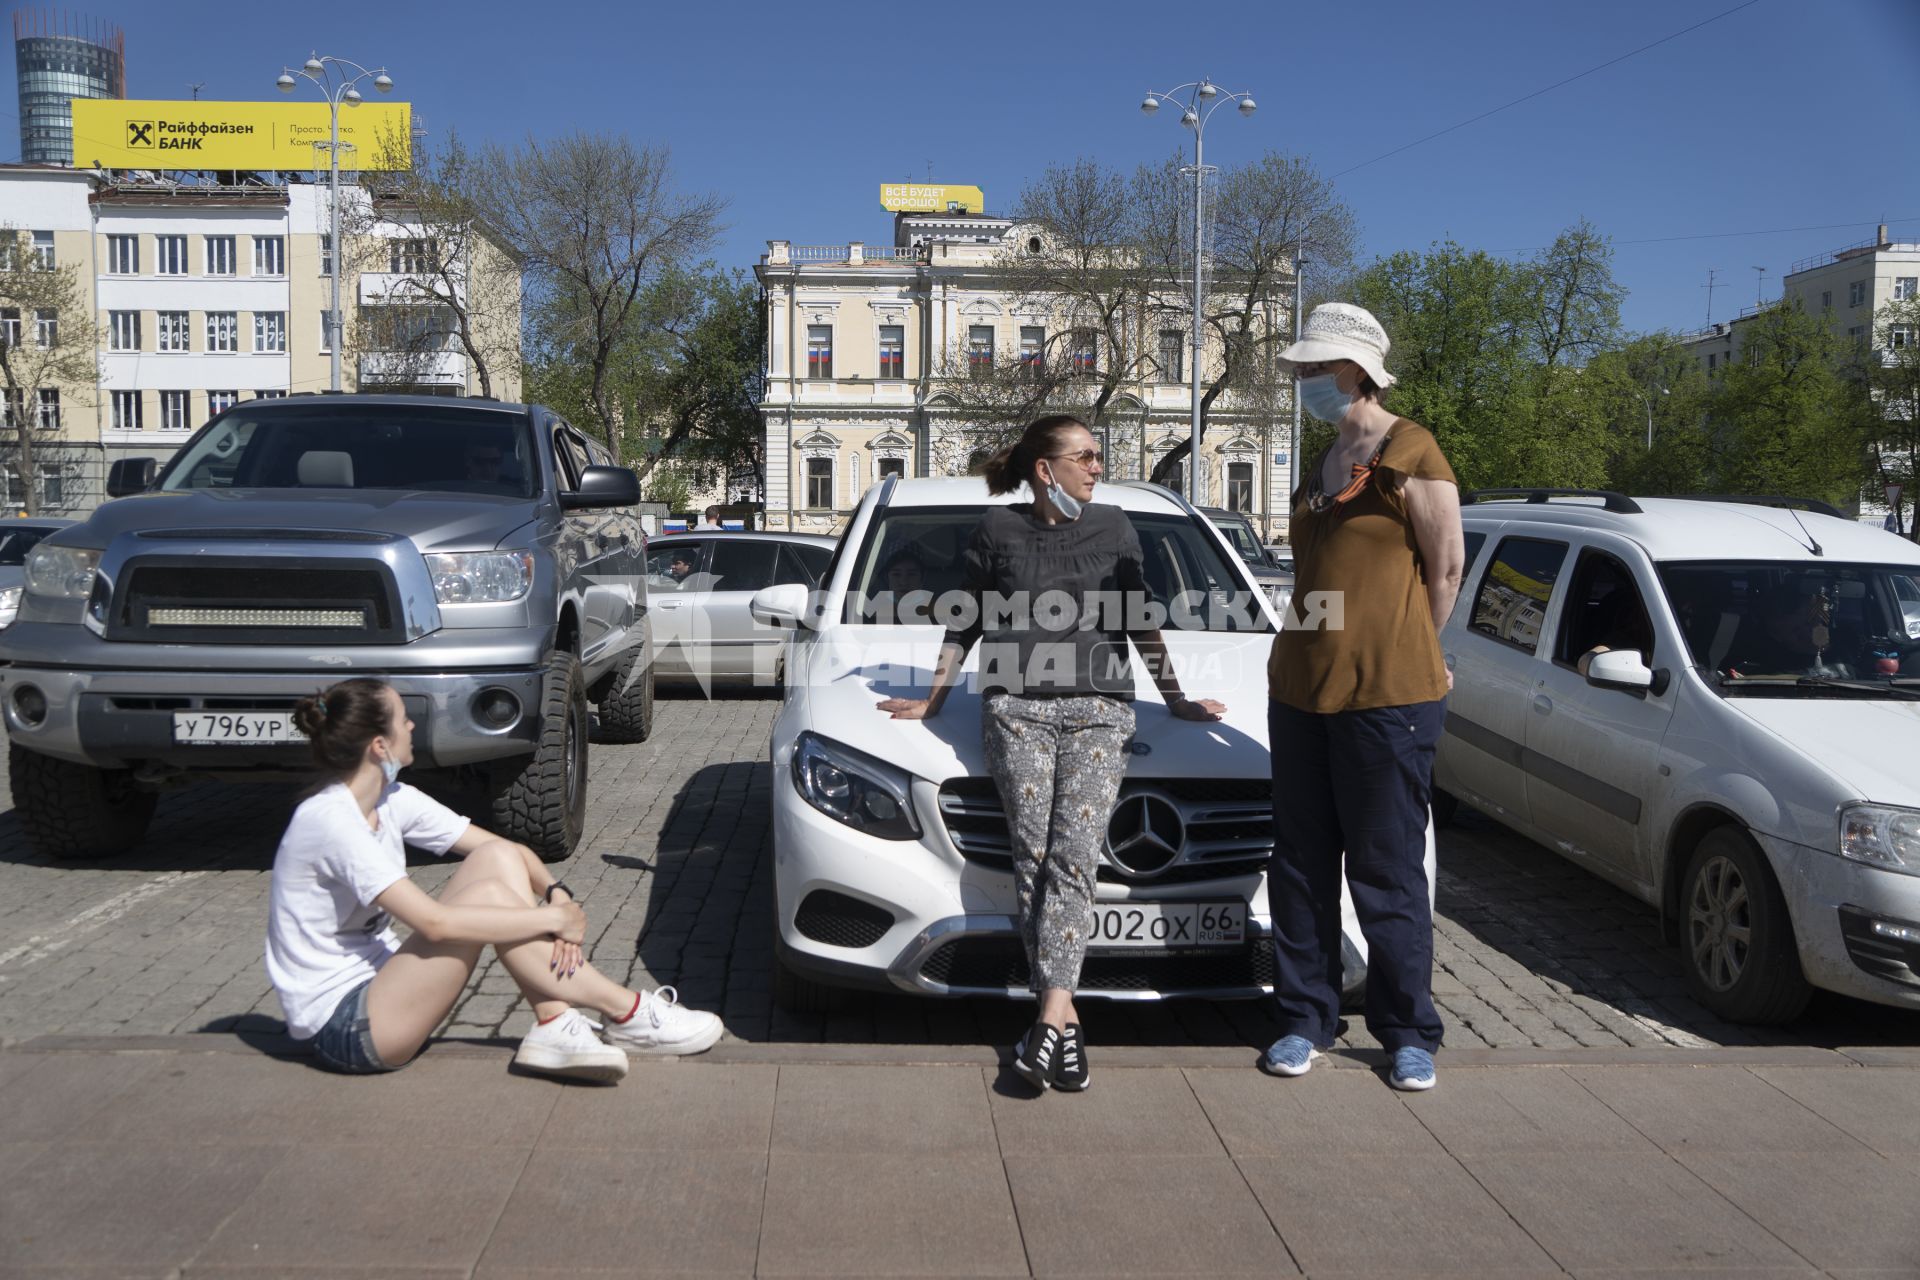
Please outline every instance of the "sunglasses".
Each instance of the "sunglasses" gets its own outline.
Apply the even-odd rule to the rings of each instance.
[[[1103,461],[1103,455],[1101,451],[1094,449],[1088,449],[1075,453],[1056,455],[1047,455],[1051,459],[1067,459],[1072,460],[1084,468]]]

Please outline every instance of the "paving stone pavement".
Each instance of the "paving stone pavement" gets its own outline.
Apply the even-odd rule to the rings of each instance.
[[[771,1006],[770,778],[765,745],[779,704],[754,692],[661,698],[655,736],[644,745],[592,747],[592,793],[582,846],[559,871],[582,894],[592,925],[589,953],[595,964],[631,985],[674,984],[687,1004],[722,1012],[733,1036],[745,1041],[994,1045],[1012,1040],[1029,1015],[1020,1005],[862,995],[843,1014],[794,1016]],[[279,1028],[280,1012],[263,970],[261,944],[272,852],[300,787],[197,785],[163,797],[150,837],[134,852],[97,863],[48,863],[31,853],[0,787],[0,1043],[43,1035],[158,1034]],[[1448,1022],[1447,1045],[1458,1048],[1764,1045],[1920,1045],[1920,1015],[1823,995],[1793,1026],[1763,1031],[1721,1023],[1686,996],[1676,953],[1659,942],[1655,913],[1635,900],[1486,820],[1468,816],[1441,835],[1435,991]],[[1263,1004],[1184,1001],[1153,1007],[1090,1004],[1085,1014],[1094,1044],[1265,1045],[1276,1032]],[[518,1036],[528,1017],[507,974],[491,962],[482,965],[442,1033],[456,1037]],[[415,878],[432,891],[451,871],[435,858],[416,857]],[[1356,1017],[1343,1043],[1373,1047]]]

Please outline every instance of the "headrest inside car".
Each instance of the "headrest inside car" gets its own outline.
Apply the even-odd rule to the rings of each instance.
[[[352,455],[342,451],[307,451],[300,456],[297,466],[297,482],[304,487],[330,487],[351,488],[355,485]]]

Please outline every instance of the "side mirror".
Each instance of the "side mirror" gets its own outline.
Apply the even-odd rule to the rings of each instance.
[[[562,509],[569,510],[632,506],[640,501],[640,487],[636,473],[625,467],[593,465],[584,469],[577,489],[559,494]]]
[[[749,608],[752,618],[757,622],[780,628],[798,628],[808,608],[809,589],[803,584],[788,583],[774,585],[760,590],[750,599]]]
[[[143,492],[151,487],[157,472],[157,461],[150,457],[136,457],[117,460],[110,465],[106,486],[107,494],[111,499]]]
[[[1593,655],[1589,663],[1586,678],[1589,684],[1599,687],[1644,691],[1654,689],[1655,675],[1645,664],[1641,654],[1634,650],[1610,650]]]

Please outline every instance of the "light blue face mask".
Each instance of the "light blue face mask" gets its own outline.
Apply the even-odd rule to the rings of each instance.
[[[402,766],[395,760],[387,756],[380,761],[380,765],[386,785],[391,786],[395,783]]]
[[[1045,496],[1062,518],[1070,522],[1078,519],[1083,511],[1083,504],[1066,492],[1057,479],[1045,489]]]
[[[1352,402],[1352,397],[1339,389],[1334,375],[1326,374],[1302,379],[1298,383],[1298,392],[1302,405],[1313,417],[1330,424],[1339,424]]]

